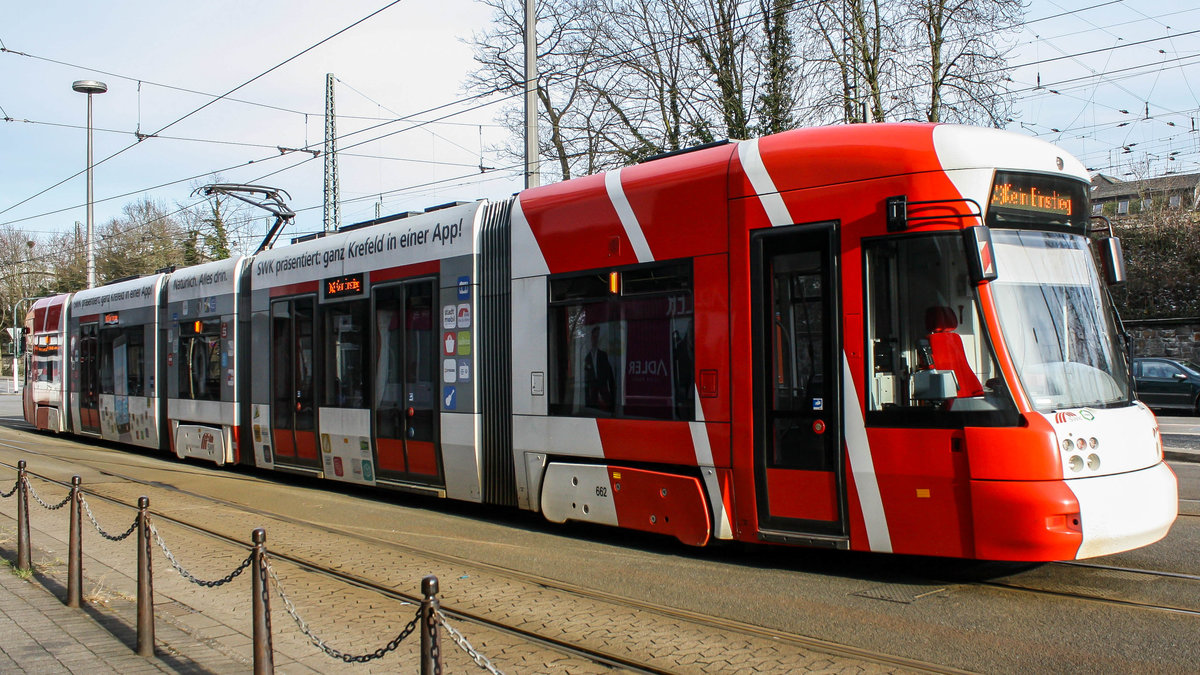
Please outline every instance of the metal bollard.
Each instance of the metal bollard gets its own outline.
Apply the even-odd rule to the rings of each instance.
[[[29,510],[26,465],[26,460],[18,460],[18,466],[17,489],[18,487],[17,502],[18,511],[17,522],[17,569],[27,571],[32,570],[30,544]]]
[[[137,587],[137,652],[140,656],[149,657],[154,656],[154,620],[152,575],[148,505],[149,501],[147,497],[143,496],[138,499],[138,564]]]
[[[252,530],[252,541],[254,545],[252,552],[252,602],[254,675],[268,675],[274,673],[272,640],[269,615],[270,611],[268,578],[264,562],[266,532],[262,527]]]
[[[422,583],[422,590],[424,598],[421,604],[421,675],[433,675],[441,673],[441,661],[438,616],[439,602],[437,596],[439,589],[439,583],[437,577],[432,574],[423,578]]]
[[[71,508],[70,514],[69,535],[67,607],[79,608],[81,604],[82,584],[82,520],[80,476],[76,475],[72,477],[70,498]]]

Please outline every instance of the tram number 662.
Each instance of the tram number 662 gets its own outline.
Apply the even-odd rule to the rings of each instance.
[[[608,486],[597,485],[595,488],[595,492],[596,496],[601,497],[608,497]]]

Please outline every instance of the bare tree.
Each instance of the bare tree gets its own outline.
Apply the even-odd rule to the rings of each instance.
[[[24,231],[8,226],[0,229],[0,328],[12,328],[14,324],[13,310],[16,309],[16,326],[20,326],[28,304],[22,303],[23,299],[49,295],[53,277],[51,269],[43,258],[46,249]],[[1,359],[5,373],[10,374],[11,356],[14,345],[6,331],[0,343],[5,345],[5,358]]]
[[[1012,103],[1006,87],[1007,61],[999,46],[1002,36],[1015,30],[1020,24],[1026,6],[1023,0],[908,0],[908,13],[914,44],[920,48],[912,65],[924,75],[925,103],[914,113],[931,122],[947,121],[1001,126],[1011,110]]]
[[[591,54],[595,40],[585,29],[590,2],[538,2],[537,7],[537,43],[540,77],[537,94],[540,105],[539,152],[553,161],[560,177],[565,180],[571,177],[574,162],[582,156],[586,163],[589,158],[586,143],[582,149],[574,136],[564,131],[574,117],[587,114],[588,104],[582,89],[582,76],[592,61]],[[480,94],[513,93],[525,90],[523,44],[523,3],[517,0],[483,0],[494,12],[494,23],[490,28],[474,36],[471,42],[479,68],[467,78],[465,88]],[[523,133],[522,112],[510,104],[502,114],[502,123],[517,132],[514,141],[498,149],[501,154],[523,164]]]
[[[792,0],[759,0],[762,22],[763,41],[759,60],[763,68],[762,78],[763,82],[757,103],[759,121],[755,130],[762,135],[777,133],[796,127],[795,110],[798,104],[797,85],[797,61],[792,35]]]
[[[541,129],[540,149],[563,179],[640,161],[652,155],[712,140],[781,132],[802,123],[878,122],[908,118],[991,123],[1006,116],[1009,105],[1000,39],[1021,16],[1023,0],[903,0],[897,3],[862,0],[546,0],[538,4],[538,47],[542,76],[538,89]],[[467,88],[480,92],[518,92],[523,88],[522,13],[517,0],[486,0],[496,11],[496,24],[473,39],[479,68],[468,81]],[[514,140],[504,149],[518,164],[523,160],[521,112],[513,104],[505,108],[502,122],[514,131]],[[923,74],[914,85],[912,73]]]
[[[152,273],[158,269],[175,265],[184,266],[183,245],[185,230],[181,223],[160,204],[146,198],[127,205],[123,209],[122,216],[110,220],[99,228],[96,266],[98,279],[103,283],[130,276]]]

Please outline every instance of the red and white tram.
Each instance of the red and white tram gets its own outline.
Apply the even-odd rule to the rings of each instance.
[[[1076,160],[1049,144],[1006,132],[948,125],[902,124],[815,128],[686,152],[603,174],[523,191],[509,201],[462,203],[372,221],[259,254],[40,301],[27,319],[34,359],[66,366],[28,369],[40,386],[26,387],[26,417],[40,428],[116,438],[193,456],[539,511],[552,521],[587,521],[667,534],[699,546],[716,539],[999,560],[1047,560],[1091,557],[1143,546],[1164,537],[1177,515],[1177,482],[1164,461],[1154,415],[1132,397],[1128,367],[1089,238],[1088,175]],[[66,360],[48,346],[70,345]],[[48,394],[66,382],[67,397]]]

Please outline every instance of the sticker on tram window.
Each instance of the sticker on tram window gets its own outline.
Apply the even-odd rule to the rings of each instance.
[[[119,314],[114,312],[115,313],[108,313],[104,315],[104,325],[115,325],[119,324]]]
[[[456,328],[456,309],[455,305],[445,305],[443,308],[443,319],[442,321],[443,329],[451,330]]]
[[[814,398],[812,401],[812,410],[823,410],[824,407],[823,402],[823,398]]]
[[[457,282],[457,291],[459,299],[468,299],[470,296],[470,280],[469,276],[459,276]]]

